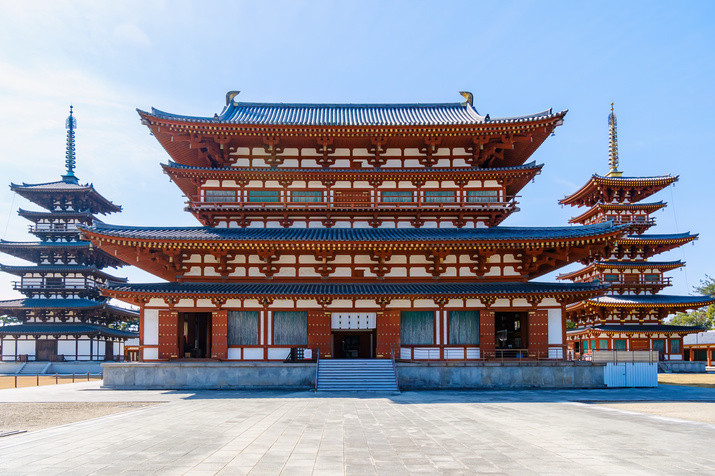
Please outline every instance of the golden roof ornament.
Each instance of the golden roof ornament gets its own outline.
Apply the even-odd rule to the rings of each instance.
[[[617,124],[617,119],[614,110],[614,103],[611,103],[611,111],[608,117],[609,133],[609,166],[610,168],[607,177],[620,177],[624,174],[618,170],[619,159],[618,154]]]

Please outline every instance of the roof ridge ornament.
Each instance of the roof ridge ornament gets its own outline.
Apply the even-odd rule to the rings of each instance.
[[[464,97],[466,101],[465,102],[471,106],[473,106],[473,95],[471,92],[465,91],[461,91],[458,93]]]
[[[77,122],[73,115],[73,106],[70,104],[70,113],[65,124],[67,130],[66,149],[65,163],[66,167],[66,174],[61,176],[64,182],[77,184],[79,182],[74,173],[76,162],[75,139],[75,130],[77,126]]]
[[[609,171],[606,177],[620,177],[624,174],[618,170],[619,161],[618,150],[617,127],[617,118],[614,111],[614,104],[612,101],[611,106],[611,111],[608,117],[609,135]]]
[[[229,106],[235,97],[239,94],[240,94],[240,91],[236,91],[234,90],[226,93],[226,106]]]

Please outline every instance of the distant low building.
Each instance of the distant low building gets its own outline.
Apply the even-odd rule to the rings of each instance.
[[[685,336],[683,340],[684,354],[684,359],[691,361],[706,361],[708,366],[712,366],[715,359],[715,330],[709,330]]]

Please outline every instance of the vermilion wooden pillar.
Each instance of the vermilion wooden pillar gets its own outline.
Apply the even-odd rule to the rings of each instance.
[[[170,310],[159,310],[158,317],[158,356],[160,360],[168,360],[174,358],[178,358],[178,312]]]
[[[211,357],[214,359],[225,360],[227,357],[227,319],[228,311],[224,310],[219,310],[212,313],[212,329],[211,352]]]
[[[528,312],[528,325],[527,329],[528,333],[528,349],[530,354],[538,358],[548,358],[548,310],[537,310]]]
[[[308,347],[313,349],[317,347],[321,358],[332,358],[331,339],[331,318],[330,313],[322,310],[312,310],[308,312]]]
[[[391,358],[391,349],[395,346],[395,357],[399,357],[399,353],[397,347],[400,343],[400,311],[390,310],[377,313],[376,330],[377,337],[376,350],[376,358]]]
[[[480,317],[479,321],[480,329],[480,353],[482,358],[486,358],[493,357],[495,352],[496,346],[495,323],[495,313],[492,311],[487,310],[483,311],[480,311]]]

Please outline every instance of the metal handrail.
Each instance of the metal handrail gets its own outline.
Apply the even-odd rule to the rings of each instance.
[[[320,348],[316,347],[316,360],[315,381],[315,391],[317,392],[318,387],[319,369],[319,363],[320,357],[319,352]]]
[[[396,387],[398,392],[399,392],[399,382],[398,377],[394,352],[394,344],[390,345],[391,360],[395,382]]]

